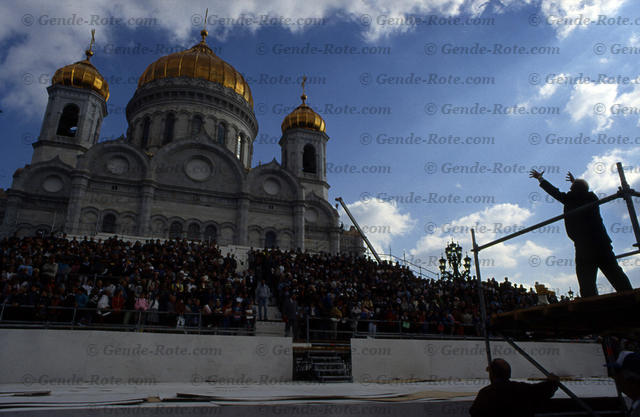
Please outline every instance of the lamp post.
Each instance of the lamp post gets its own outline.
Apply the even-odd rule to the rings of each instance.
[[[471,260],[468,254],[462,259],[462,248],[459,244],[452,241],[445,249],[446,260],[444,256],[442,256],[439,261],[439,268],[442,277],[447,279],[458,278],[468,278],[470,275]],[[453,272],[447,270],[447,263],[451,269]]]

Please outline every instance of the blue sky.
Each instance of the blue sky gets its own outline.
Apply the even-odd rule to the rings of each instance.
[[[324,117],[330,139],[327,150],[330,198],[343,197],[381,252],[392,253],[434,270],[445,245],[451,238],[470,248],[469,227],[477,227],[480,244],[561,213],[561,205],[550,200],[527,173],[531,168],[547,169],[545,177],[565,191],[567,170],[588,180],[595,192],[607,196],[617,189],[616,161],[624,162],[631,186],[639,187],[640,97],[638,63],[640,52],[640,6],[625,0],[578,2],[567,0],[546,1],[406,0],[399,2],[335,0],[310,4],[286,0],[260,2],[195,2],[143,1],[132,4],[109,1],[61,2],[50,3],[33,1],[0,5],[0,125],[4,139],[0,144],[0,187],[9,188],[13,171],[31,161],[31,143],[37,139],[47,98],[46,90],[55,69],[83,58],[92,27],[96,29],[94,64],[110,84],[109,114],[100,133],[104,141],[115,138],[127,131],[124,110],[144,69],[159,57],[197,44],[205,10],[209,8],[208,42],[218,55],[244,74],[252,90],[260,130],[254,144],[254,164],[280,158],[279,138],[282,119],[300,102],[300,76],[307,75],[308,104]],[[573,264],[573,249],[561,222],[539,233],[532,233],[481,253],[483,277],[505,277],[528,286],[539,280],[562,292],[577,288]],[[625,206],[618,201],[601,209],[617,253],[632,250],[633,239]],[[640,286],[640,257],[630,257],[623,264],[635,288]],[[606,280],[599,276],[600,292],[612,291]]]

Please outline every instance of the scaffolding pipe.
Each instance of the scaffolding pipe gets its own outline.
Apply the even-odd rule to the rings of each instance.
[[[519,353],[526,359],[546,376],[549,377],[550,373],[540,364],[534,359],[525,351],[516,344],[511,338],[501,335],[505,341],[515,349]],[[590,416],[595,417],[600,416],[594,412],[587,404],[578,397],[562,383],[558,381],[558,387],[563,391],[587,412]]]
[[[348,216],[365,242],[367,246],[374,256],[378,263],[382,263],[381,259],[366,236],[349,210],[341,197],[335,198],[342,206]]]
[[[640,245],[640,228],[631,195],[631,189],[627,181],[621,162],[617,162],[616,164],[621,184],[620,191],[626,203],[629,213],[629,215],[636,241],[637,242],[633,245],[637,247]]]
[[[484,293],[482,286],[479,263],[477,245],[475,237],[475,231],[472,227],[471,233],[476,273],[476,282],[480,305],[482,325],[482,330],[485,341],[485,348],[488,366],[490,366],[492,361],[489,337],[487,326],[487,322],[486,307]]]

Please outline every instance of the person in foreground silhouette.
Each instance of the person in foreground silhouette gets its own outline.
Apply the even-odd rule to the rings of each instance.
[[[632,289],[629,279],[617,262],[611,243],[600,214],[599,205],[595,205],[577,213],[565,217],[564,221],[567,234],[574,243],[575,247],[575,267],[580,289],[580,294],[582,298],[598,295],[596,284],[597,273],[598,267],[618,292]],[[570,192],[562,192],[543,178],[543,173],[532,169],[529,176],[537,179],[541,188],[564,205],[564,214],[586,204],[598,201],[596,194],[589,191],[589,184],[583,179],[576,179],[569,171],[566,178],[571,184]]]
[[[470,416],[475,417],[533,417],[536,409],[545,401],[553,396],[558,387],[559,379],[556,375],[550,374],[546,381],[534,384],[522,382],[510,381],[511,369],[509,363],[503,359],[498,358],[493,360],[487,369],[489,373],[491,384],[481,389],[469,410]]]

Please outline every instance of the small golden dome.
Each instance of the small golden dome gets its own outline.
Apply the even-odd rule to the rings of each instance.
[[[295,109],[289,114],[285,118],[281,126],[282,133],[289,129],[300,128],[322,132],[325,133],[325,122],[319,114],[318,114],[310,107],[306,103],[307,96],[303,93],[301,97],[303,103]]]
[[[89,49],[85,51],[86,59],[63,67],[56,71],[52,79],[52,85],[60,84],[73,87],[93,90],[99,94],[107,101],[109,97],[109,88],[107,82],[98,71],[90,62],[90,57],[93,56],[92,46],[94,41],[93,36],[94,31],[92,31],[92,40]]]
[[[231,89],[241,96],[253,109],[253,99],[249,86],[241,74],[230,65],[217,56],[206,43],[205,39],[208,33],[205,29],[201,31],[202,41],[187,50],[170,54],[160,58],[147,67],[139,79],[138,87],[159,79],[181,77],[195,78],[210,81]]]

